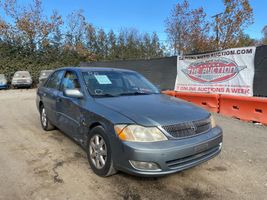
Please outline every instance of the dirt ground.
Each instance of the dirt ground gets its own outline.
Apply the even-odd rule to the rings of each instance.
[[[9,90],[0,92],[0,200],[18,200],[22,199],[47,200],[75,199],[79,200],[88,199],[132,199],[136,200],[143,199],[240,199],[267,199],[267,127],[252,124],[216,115],[217,123],[224,129],[224,141],[222,153],[217,157],[201,165],[183,172],[159,178],[140,178],[121,173],[108,178],[101,178],[95,175],[89,167],[85,152],[74,142],[59,131],[44,132],[40,126],[38,113],[35,104],[35,90]]]

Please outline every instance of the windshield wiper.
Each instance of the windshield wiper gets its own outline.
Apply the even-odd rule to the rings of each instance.
[[[111,93],[97,94],[93,96],[95,97],[113,97],[124,96],[128,96],[143,95],[157,94],[159,93],[153,93],[137,92],[129,92],[125,93],[122,93],[117,95],[109,94]]]
[[[124,96],[137,95],[148,95],[153,94],[155,93],[151,93],[137,92],[129,92],[127,93],[122,93],[118,95],[120,96]]]
[[[105,93],[105,94],[94,95],[94,97],[117,97],[117,95],[113,95],[109,93]]]

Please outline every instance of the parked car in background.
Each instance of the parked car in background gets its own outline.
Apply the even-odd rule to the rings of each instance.
[[[42,70],[40,73],[39,80],[39,84],[38,82],[39,86],[43,84],[44,82],[48,77],[54,70]]]
[[[6,78],[4,74],[0,74],[0,89],[7,89],[8,87],[7,79]]]
[[[12,79],[11,84],[13,88],[20,88],[25,87],[30,88],[32,85],[32,78],[29,72],[27,71],[16,71]]]
[[[212,158],[220,153],[222,145],[222,129],[218,127],[210,113],[205,110],[190,103],[160,93],[158,89],[144,77],[136,72],[128,70],[105,68],[74,68],[69,67],[56,70],[43,85],[38,88],[36,102],[40,115],[40,121],[43,129],[47,131],[52,130],[56,127],[79,143],[86,150],[90,167],[98,176],[109,176],[120,170],[132,174],[142,176],[159,176],[177,172],[195,166]]]

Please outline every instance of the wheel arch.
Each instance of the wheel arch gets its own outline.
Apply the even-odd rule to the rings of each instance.
[[[39,112],[41,112],[41,107],[44,105],[42,101],[40,101],[38,107]]]
[[[104,128],[105,130],[105,127],[101,122],[97,121],[92,123],[91,123],[89,127],[89,133],[90,133],[92,129],[98,126],[100,126]]]
[[[110,129],[110,125],[109,124],[102,121],[97,121],[99,120],[95,121],[93,121],[90,125],[89,123],[87,134],[85,136],[86,139],[84,140],[87,141],[90,136],[91,133],[94,128],[99,127],[103,128],[107,137],[108,137],[112,136],[110,134],[106,134],[108,133]]]

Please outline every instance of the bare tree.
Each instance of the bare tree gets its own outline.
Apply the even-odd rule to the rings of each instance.
[[[73,11],[73,12],[67,16],[67,23],[66,41],[67,39],[66,43],[73,49],[75,49],[77,45],[80,45],[84,43],[84,35],[86,28],[86,20],[82,10]]]
[[[165,22],[166,24],[166,30],[169,39],[176,53],[181,54],[182,52],[187,53],[197,52],[210,50],[212,47],[212,45],[208,45],[210,41],[209,34],[210,26],[206,19],[206,15],[202,7],[195,9],[191,9],[187,0],[185,0],[181,3],[177,3],[171,12],[171,16],[167,18]]]
[[[220,32],[219,37],[220,43],[220,47],[224,49],[238,46],[243,45],[238,42],[244,31],[249,25],[253,23],[253,11],[249,3],[249,0],[223,0],[225,9],[223,13],[219,18],[218,20],[218,24]]]
[[[49,37],[55,33],[57,27],[62,24],[61,16],[56,12],[53,13],[49,21],[43,14],[42,5],[41,0],[33,0],[33,3],[22,7],[18,5],[16,0],[5,0],[3,3],[3,7],[6,13],[6,15],[10,17],[13,23],[6,24],[2,24],[2,33],[7,31],[10,33],[4,35],[13,41],[18,42],[30,49],[31,53],[32,52],[43,47],[49,44]]]

